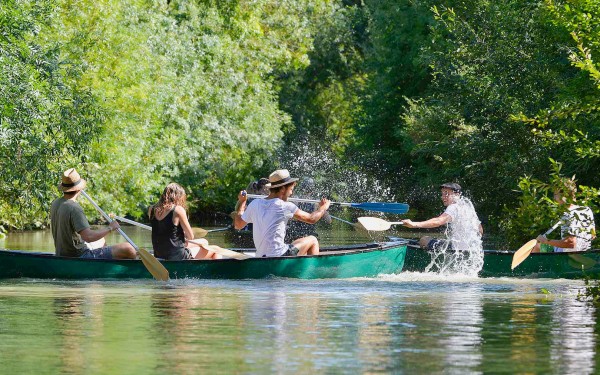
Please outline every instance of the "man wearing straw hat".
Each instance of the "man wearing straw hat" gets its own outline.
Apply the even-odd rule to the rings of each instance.
[[[82,208],[76,201],[81,192],[86,186],[86,182],[73,167],[63,172],[62,181],[57,187],[63,192],[63,196],[53,201],[50,212],[51,226],[55,249],[55,255],[59,256],[88,258],[119,259],[136,259],[136,250],[127,242],[95,249],[90,248],[89,243],[98,241],[105,245],[104,237],[114,230],[119,228],[117,221],[111,222],[108,227],[98,230],[92,230]]]
[[[247,198],[246,191],[241,191],[238,196],[238,209],[234,218],[234,225],[236,229],[241,229],[249,223],[253,223],[253,238],[256,249],[256,257],[292,256],[301,255],[319,255],[319,240],[314,236],[308,236],[297,239],[290,244],[284,242],[287,222],[292,218],[311,224],[318,222],[329,208],[330,204],[329,200],[322,198],[316,211],[309,213],[299,209],[294,203],[286,201],[292,194],[298,178],[291,178],[287,169],[273,171],[269,177],[269,195],[264,199],[257,199],[253,201],[246,207]]]

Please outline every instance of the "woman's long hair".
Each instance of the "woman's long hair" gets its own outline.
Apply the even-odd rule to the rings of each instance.
[[[157,203],[153,207],[151,211],[151,217],[156,216],[156,212],[164,213],[169,206],[182,206],[187,212],[187,197],[185,191],[183,187],[176,183],[171,183],[167,185]]]

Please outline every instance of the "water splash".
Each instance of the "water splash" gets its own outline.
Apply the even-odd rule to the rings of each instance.
[[[480,223],[472,203],[467,197],[460,197],[457,201],[457,216],[448,226],[445,233],[449,241],[431,251],[431,263],[426,267],[425,272],[434,272],[445,275],[454,274],[458,274],[476,276],[483,267],[483,250],[481,236],[479,232],[479,227]],[[448,248],[451,243],[451,249]]]
[[[395,201],[395,196],[390,188],[357,165],[347,165],[343,163],[329,150],[314,145],[307,141],[300,141],[283,149],[278,156],[280,167],[288,169],[292,175],[301,178],[294,194],[299,197],[317,199],[324,195],[337,202]]]

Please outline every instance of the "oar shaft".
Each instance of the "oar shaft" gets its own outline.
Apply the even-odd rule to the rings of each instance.
[[[229,226],[226,226],[228,227],[214,229],[208,230],[206,231],[210,233],[214,232],[217,232],[229,230],[233,227]]]
[[[553,232],[561,223],[561,221],[557,222],[548,230],[548,231],[544,233],[544,236],[546,236]]]
[[[148,230],[152,231],[152,227],[135,221],[118,216],[115,216],[113,217],[119,221],[133,225]]]
[[[320,200],[307,199],[290,197],[288,201],[296,202],[309,203],[320,203]],[[267,196],[263,195],[247,194],[248,199],[249,198],[262,199],[267,198]],[[331,204],[343,206],[348,207],[352,206],[352,203],[338,202],[330,202]]]
[[[110,223],[113,221],[96,203],[83,189],[81,192],[84,197],[89,201],[104,218],[106,220]],[[139,250],[139,249],[135,244],[124,232],[121,228],[117,228],[118,232],[124,237],[127,242],[131,244],[134,248],[134,249]]]
[[[355,225],[354,223],[350,222],[335,216],[331,215],[330,216],[330,217],[339,221],[346,223],[350,225]]]
[[[146,230],[152,231],[152,227],[145,224],[140,223],[123,217],[117,216],[116,215],[113,217],[119,221],[133,225],[142,228]],[[208,230],[206,231],[210,233],[228,230],[232,227],[229,226],[227,227]]]

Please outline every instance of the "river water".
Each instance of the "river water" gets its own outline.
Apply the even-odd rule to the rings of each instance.
[[[450,374],[507,373],[536,373],[581,374],[598,373],[598,347],[600,328],[597,309],[575,298],[584,285],[581,281],[563,280],[486,279],[458,275],[442,276],[434,274],[402,273],[369,279],[331,280],[308,280],[277,279],[232,281],[188,279],[165,283],[150,281],[70,281],[21,279],[0,281],[0,372],[9,374],[84,374],[183,374],[206,373],[239,374],[340,373],[446,373]],[[51,234],[45,231],[9,235],[0,247],[52,252]],[[322,243],[358,243],[372,240],[362,233],[349,230],[341,224],[321,229]],[[149,247],[149,234],[128,227],[127,232],[139,245]],[[221,231],[208,235],[212,243],[227,246],[233,245]]]

